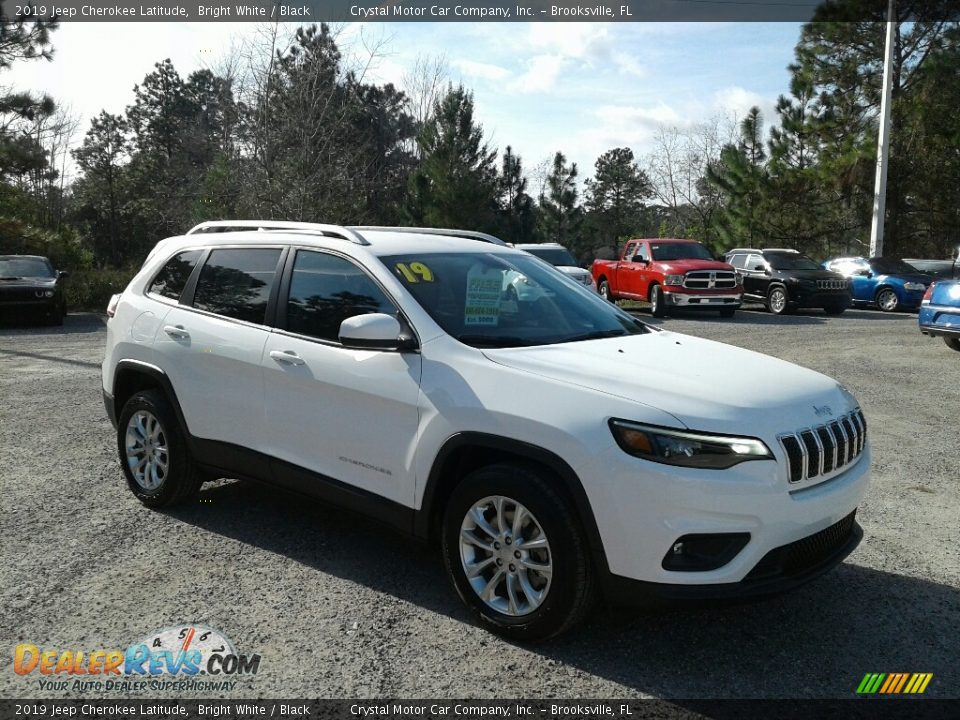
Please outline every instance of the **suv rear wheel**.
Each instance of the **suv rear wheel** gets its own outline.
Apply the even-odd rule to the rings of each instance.
[[[136,497],[148,507],[159,508],[181,503],[196,494],[203,480],[203,475],[190,456],[185,437],[168,400],[162,392],[155,390],[145,390],[135,394],[125,403],[118,421],[118,447],[120,462],[129,487]]]
[[[952,349],[956,351],[960,351],[960,338],[943,337],[944,341],[947,346]]]
[[[589,609],[594,597],[593,573],[586,540],[578,519],[570,505],[539,471],[519,465],[498,464],[479,469],[466,477],[454,490],[445,510],[442,529],[442,549],[447,570],[460,597],[474,612],[484,626],[501,635],[516,640],[538,640],[558,634],[578,622]]]

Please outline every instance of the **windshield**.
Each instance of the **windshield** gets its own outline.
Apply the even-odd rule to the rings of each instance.
[[[771,266],[776,270],[822,270],[821,266],[809,257],[794,253],[767,253],[766,258]]]
[[[472,347],[516,347],[562,343],[648,332],[648,328],[634,318],[536,258],[521,254],[472,253],[428,253],[388,256],[379,258],[408,289],[418,303],[449,335]]]
[[[869,260],[870,269],[876,274],[915,274],[919,272],[916,268],[902,260],[885,258],[876,258]]]
[[[573,256],[565,248],[547,247],[528,247],[523,249],[533,255],[549,263],[554,266],[569,266],[576,267],[577,263]]]
[[[710,260],[714,259],[708,250],[702,244],[690,242],[691,243],[667,243],[663,244],[651,243],[652,256],[654,260],[661,261],[667,261],[689,259]]]
[[[14,258],[0,258],[0,279],[27,278],[51,278],[55,277],[52,269],[46,261],[39,258],[16,257]]]

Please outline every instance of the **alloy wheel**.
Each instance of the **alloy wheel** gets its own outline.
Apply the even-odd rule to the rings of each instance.
[[[468,583],[479,598],[491,609],[509,616],[520,617],[535,612],[543,603],[549,593],[553,572],[553,557],[548,539],[539,521],[525,506],[508,497],[496,495],[486,497],[476,502],[463,517],[460,533],[460,560]]]
[[[152,491],[160,487],[166,478],[169,470],[169,454],[166,437],[160,421],[151,413],[145,410],[139,410],[130,417],[127,424],[125,436],[126,460],[132,476],[138,485],[145,490]]]

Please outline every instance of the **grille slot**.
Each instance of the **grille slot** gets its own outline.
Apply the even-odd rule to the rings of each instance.
[[[822,290],[841,290],[846,288],[846,281],[838,279],[819,279],[817,283],[818,288]]]
[[[737,287],[736,275],[733,271],[691,271],[685,274],[683,286],[692,289],[731,289]]]
[[[856,460],[863,451],[866,440],[866,421],[860,408],[827,424],[780,435],[779,440],[788,458],[790,483],[797,483],[809,479],[830,474],[847,466]]]

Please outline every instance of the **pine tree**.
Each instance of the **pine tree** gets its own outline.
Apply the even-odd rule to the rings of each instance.
[[[535,227],[535,218],[533,200],[527,193],[527,180],[523,174],[521,158],[513,154],[511,146],[507,146],[502,158],[502,168],[498,183],[500,208],[499,210],[501,233],[508,241],[516,243],[532,243]]]
[[[567,159],[559,150],[554,156],[551,170],[546,183],[546,195],[540,199],[541,235],[545,241],[556,242],[566,246],[575,246],[579,240],[578,232],[581,218],[581,209],[578,204],[578,192],[576,182],[578,171],[576,163],[567,164]]]
[[[496,152],[490,149],[484,141],[482,127],[474,121],[473,95],[462,86],[449,88],[445,96],[436,102],[431,118],[418,137],[422,159],[420,168],[411,176],[408,187],[407,215],[412,222],[429,226],[474,229],[495,229],[495,213],[497,205],[497,177],[495,165]]]
[[[594,177],[586,181],[586,205],[594,224],[600,232],[600,237],[612,246],[623,238],[634,235],[640,227],[644,201],[653,196],[653,187],[648,177],[635,161],[633,151],[624,147],[607,150],[596,160]]]

